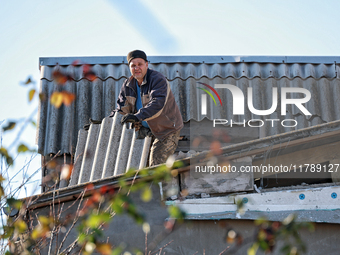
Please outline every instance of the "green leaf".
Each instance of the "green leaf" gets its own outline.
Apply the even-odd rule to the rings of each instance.
[[[39,222],[43,225],[49,225],[49,224],[51,221],[51,219],[45,216],[41,215],[38,217]]]
[[[149,172],[148,171],[147,169],[142,169],[141,171],[140,169],[139,176],[147,176]]]
[[[7,156],[6,161],[8,165],[9,166],[13,165],[14,162],[12,157],[8,157]]]
[[[280,249],[280,250],[282,253],[286,253],[287,254],[288,252],[288,255],[291,249],[291,245],[289,244],[287,244]]]
[[[19,233],[24,233],[27,229],[27,224],[22,220],[21,219],[17,220],[14,224],[15,228],[17,229]]]
[[[134,248],[133,251],[134,254],[139,255],[143,255],[144,253],[140,250],[136,248]]]
[[[86,222],[89,227],[93,228],[97,228],[103,223],[107,223],[109,222],[111,218],[109,213],[101,213],[103,214],[93,215],[95,214],[90,215],[90,216]]]
[[[10,130],[14,129],[16,125],[16,122],[12,121],[11,121],[9,122],[8,122],[7,126],[3,127],[3,130],[4,132]]]
[[[181,211],[179,207],[172,205],[170,207],[169,205],[168,211],[170,215],[170,217],[178,219],[184,219],[185,217],[185,213],[182,211]]]
[[[6,161],[9,166],[13,164],[13,162],[14,162],[12,157],[8,157],[7,156]]]
[[[248,249],[247,254],[250,255],[256,255],[258,249],[258,245],[259,244],[255,243]]]
[[[8,205],[12,208],[14,208],[20,210],[22,205],[22,201],[18,200],[14,198],[8,198],[7,201]]]
[[[84,233],[80,233],[78,239],[79,237],[78,242],[81,244],[83,244],[87,237],[88,236]]]
[[[111,255],[119,255],[123,252],[123,248],[122,247],[118,247],[116,248],[112,251]]]
[[[122,179],[118,179],[120,180],[118,181],[120,186],[123,188],[126,186],[127,186],[126,181],[125,180],[121,178]]]
[[[268,245],[267,241],[263,240],[260,240],[259,243],[260,248],[264,251],[267,251],[269,249],[269,245]]]
[[[97,228],[98,229],[93,229],[93,236],[99,237],[103,237],[103,231],[102,230]]]
[[[31,232],[31,238],[35,240],[38,238],[39,238],[40,234],[41,231],[36,228]]]
[[[134,185],[130,187],[130,191],[133,192],[137,191],[141,189],[141,187],[140,183],[135,183]]]
[[[152,192],[150,188],[148,187],[146,187],[141,194],[141,199],[145,202],[149,202],[152,198]]]
[[[184,167],[184,163],[181,161],[175,161],[173,165],[173,168],[179,168]]]
[[[111,217],[110,213],[106,212],[102,213],[98,215],[101,217],[103,223],[109,223],[112,217]]]
[[[0,198],[5,194],[4,191],[3,187],[2,186],[1,184],[0,187]]]
[[[0,154],[6,157],[7,155],[8,157],[8,153],[6,148],[2,147],[0,149]]]
[[[31,124],[35,127],[37,127],[37,125],[35,121],[31,120]]]
[[[29,102],[31,102],[36,92],[36,90],[35,89],[31,89],[29,92]]]
[[[133,214],[133,217],[136,223],[139,224],[143,224],[145,221],[145,217],[144,219],[143,215],[139,214],[135,214],[134,216]]]
[[[29,151],[29,149],[26,145],[22,144],[20,144],[17,149],[17,151],[18,153],[25,152]]]
[[[136,173],[135,169],[131,168],[126,172],[126,173],[124,177],[126,178],[135,176],[136,174]]]
[[[3,227],[4,233],[5,234],[1,235],[1,239],[2,238],[6,239],[12,236],[14,232],[14,227],[3,226],[5,227]]]
[[[111,206],[112,210],[113,210],[118,214],[119,214],[123,213],[123,209],[122,205],[124,202],[121,198],[117,197],[116,200],[115,198]]]
[[[259,226],[260,225],[268,222],[266,218],[264,217],[258,217],[260,218],[256,219],[254,223],[256,223],[254,224]]]
[[[4,156],[6,159],[6,161],[8,165],[12,165],[13,163],[13,158],[10,156],[9,155],[7,151],[4,147],[1,147],[0,150],[0,155]]]
[[[101,219],[99,215],[90,215],[90,216],[86,222],[87,226],[93,228],[97,228],[101,223]]]

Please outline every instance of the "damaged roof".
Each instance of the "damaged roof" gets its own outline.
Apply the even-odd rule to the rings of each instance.
[[[295,212],[299,220],[305,220],[319,222],[339,223],[339,217],[340,208],[335,196],[330,196],[339,191],[339,183],[327,183],[327,184],[304,186],[303,185],[278,189],[264,190],[260,193],[252,192],[251,193],[239,192],[233,194],[203,199],[187,199],[183,201],[176,201],[168,203],[176,203],[188,211],[187,219],[203,220],[212,219],[237,219],[241,217],[237,215],[236,208],[236,198],[247,198],[249,201],[245,215],[242,215],[241,219],[255,219],[260,215],[266,215],[271,221],[282,220],[291,213]],[[258,155],[277,150],[281,151],[295,147],[302,151],[314,146],[327,145],[340,141],[340,120],[286,133],[237,144],[222,148],[222,157],[228,160],[237,160],[244,157]],[[119,174],[112,176],[108,175],[101,178],[96,178],[65,188],[58,189],[58,202],[73,201],[77,195],[83,192],[89,181],[93,184],[94,189],[98,189],[103,186],[114,187],[119,187]],[[49,205],[54,201],[55,192],[51,191],[39,196],[40,198],[28,200],[33,201],[29,208],[36,208]],[[190,171],[190,164],[199,163],[204,158],[206,153],[202,153],[197,156],[183,161],[185,166],[177,170],[180,175]],[[304,200],[300,198],[301,193],[312,196],[316,193],[320,193],[322,196],[327,196],[328,200],[323,202],[322,206],[318,205],[317,197],[313,197],[313,201],[309,199]],[[293,204],[299,209],[293,211],[291,202],[287,203],[287,199],[292,197],[297,201]],[[272,198],[277,196],[281,196],[286,200],[278,202]],[[271,205],[267,203],[266,199],[272,199]],[[197,211],[198,206],[200,210],[204,209],[206,211]],[[257,197],[263,199],[258,202]],[[115,120],[111,120],[113,124]]]
[[[227,90],[216,89],[226,106],[214,106],[214,102],[208,98],[207,115],[202,115],[200,110],[202,90],[197,89],[199,81],[213,86],[217,84],[232,84],[240,88],[245,95],[248,87],[252,87],[254,105],[255,109],[270,109],[272,102],[272,88],[277,87],[280,94],[280,87],[296,87],[309,89],[313,98],[305,105],[312,115],[306,117],[292,107],[288,105],[286,119],[297,119],[298,125],[292,129],[278,125],[271,127],[265,127],[262,135],[265,137],[325,123],[340,119],[340,110],[339,106],[340,90],[339,67],[340,57],[293,57],[275,56],[271,57],[245,56],[154,56],[149,58],[150,63],[149,67],[164,74],[169,81],[176,100],[179,106],[184,121],[195,120],[201,121],[205,117],[209,119],[231,119],[237,122],[257,118],[246,107],[245,116],[232,115],[232,96]],[[49,98],[57,86],[52,77],[52,73],[56,65],[73,77],[63,88],[76,95],[76,101],[69,107],[62,106],[58,109],[51,105],[48,100],[41,103],[38,120],[39,124],[37,136],[38,150],[42,155],[55,154],[59,152],[74,155],[79,131],[88,122],[89,118],[100,120],[109,115],[115,107],[117,97],[124,80],[130,76],[129,70],[125,56],[115,57],[77,57],[55,58],[40,58],[39,62],[41,73],[40,85],[41,91]],[[90,65],[98,78],[92,82],[83,76],[83,66],[71,64],[76,60]],[[279,108],[267,118],[283,120]]]
[[[83,129],[79,131],[77,146],[75,156],[74,168],[71,175],[69,186],[90,182],[112,176],[123,174],[130,169],[141,169],[146,167],[151,141],[151,137],[146,137],[143,139],[136,139],[137,132],[133,129],[129,129],[127,124],[121,126],[120,119],[120,114],[116,114],[113,118],[107,117],[103,120],[101,124],[92,124],[88,131]],[[67,182],[62,180],[60,187],[67,187]]]

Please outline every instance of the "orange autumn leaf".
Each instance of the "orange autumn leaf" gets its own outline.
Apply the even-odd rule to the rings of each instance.
[[[101,194],[99,192],[95,192],[94,195],[93,193],[90,199],[92,200],[92,202],[96,203],[100,202],[101,198]]]
[[[107,186],[103,185],[105,186],[100,187],[100,194],[105,195],[107,191],[108,191]]]
[[[53,92],[50,99],[51,104],[55,106],[56,108],[60,108],[61,104],[62,106],[63,101],[63,97],[61,93],[56,91],[57,92]]]
[[[57,108],[61,108],[59,107],[63,104],[65,104],[65,106],[70,106],[71,104],[75,99],[75,95],[72,93],[65,91],[59,92],[55,91],[51,96],[51,97],[50,101],[52,105],[53,105]]]
[[[36,90],[35,89],[31,89],[29,92],[29,102],[32,101],[33,98],[36,92]]]
[[[57,162],[54,160],[52,160],[48,162],[46,166],[48,169],[55,169],[57,166]]]
[[[218,155],[222,154],[221,143],[218,141],[215,141],[211,142],[210,146],[210,150],[212,151],[214,155]]]
[[[85,78],[92,82],[96,80],[97,79],[96,74],[93,70],[92,71],[90,65],[86,64],[84,65],[83,66],[83,74]]]
[[[83,210],[86,211],[87,211],[89,207],[93,204],[93,201],[91,199],[87,199],[84,204],[84,206]]]
[[[167,221],[164,223],[164,226],[167,232],[168,230],[168,232],[172,231],[173,228],[175,223],[175,219],[171,219]]]
[[[104,243],[100,244],[96,244],[96,248],[99,253],[103,255],[110,255],[112,251],[111,246],[111,245],[107,243]]]
[[[189,195],[189,191],[186,189],[185,189],[181,191],[181,196],[184,197],[188,196]]]
[[[83,67],[83,73],[86,73],[90,71],[90,65],[86,64],[84,64]]]
[[[201,137],[195,137],[192,143],[192,145],[194,148],[199,147],[199,146],[202,141],[201,142]]]
[[[94,189],[94,185],[91,183],[87,185],[86,188],[88,190],[90,190]]]
[[[218,139],[216,140],[224,141],[222,142],[226,143],[230,142],[230,137],[227,132],[220,129],[215,129],[213,132],[213,138]]]
[[[97,78],[95,73],[92,71],[88,71],[90,72],[85,73],[85,78],[92,82],[96,80],[96,78]]]
[[[62,92],[61,92],[63,100],[63,102],[66,106],[70,106],[71,104],[75,99],[75,94],[67,92],[68,91],[64,91]]]
[[[80,64],[80,60],[75,60],[72,62],[72,66],[76,66]]]
[[[57,84],[61,84],[62,85],[66,83],[68,79],[68,76],[59,70],[54,70],[52,74],[52,76],[54,80]]]

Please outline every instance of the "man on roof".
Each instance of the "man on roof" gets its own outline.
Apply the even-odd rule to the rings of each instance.
[[[115,111],[124,115],[121,120],[121,124],[128,123],[133,123],[136,130],[144,134],[152,133],[155,138],[150,151],[150,166],[161,164],[166,162],[167,158],[174,153],[178,143],[180,132],[183,126],[183,122],[181,114],[177,105],[173,94],[170,88],[170,84],[162,74],[154,70],[148,69],[148,61],[145,52],[139,50],[135,50],[128,53],[127,58],[131,74],[131,77],[124,82],[121,89],[117,102],[117,109],[110,115],[113,116]]]

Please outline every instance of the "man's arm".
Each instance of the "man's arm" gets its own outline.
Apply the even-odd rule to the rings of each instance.
[[[122,114],[126,114],[130,112],[129,109],[127,102],[126,93],[126,87],[127,79],[123,84],[120,90],[120,92],[118,96],[118,98],[116,102],[116,109],[111,112],[110,117],[112,117],[114,116],[116,112],[120,112]]]

